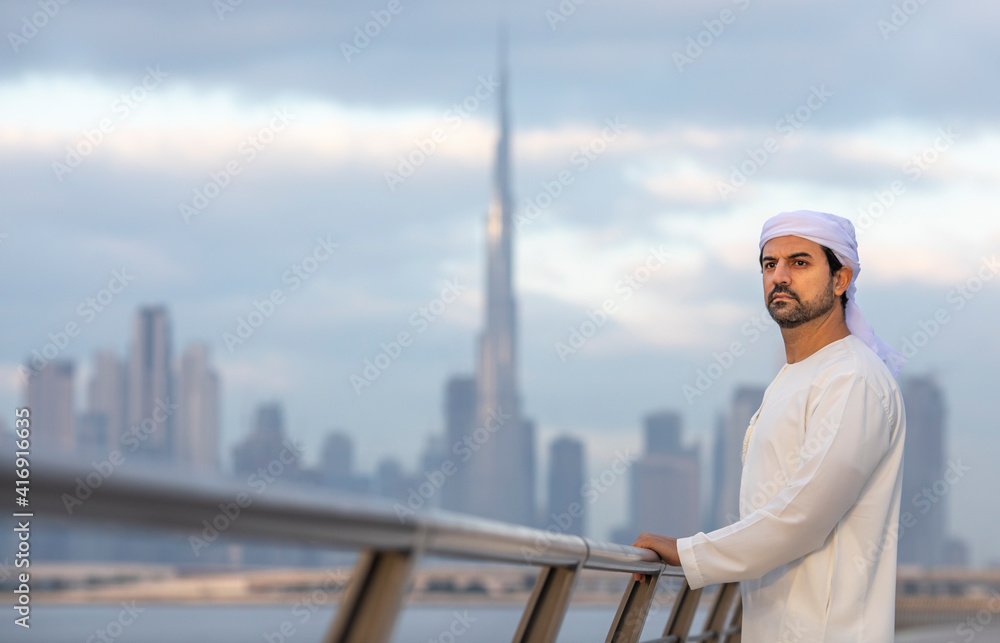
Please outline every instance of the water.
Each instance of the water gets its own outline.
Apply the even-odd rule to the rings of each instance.
[[[256,642],[275,643],[321,641],[333,618],[333,606],[311,609],[298,605],[235,606],[137,605],[134,617],[118,605],[42,605],[32,606],[30,631],[14,625],[15,614],[9,606],[1,611],[4,615],[0,628],[0,642],[31,641],[35,643],[91,643],[104,640],[98,636],[98,629],[105,630],[107,639],[117,642],[168,643],[241,643]],[[514,605],[476,605],[464,607],[420,606],[404,608],[396,627],[393,643],[510,643],[520,618],[522,607]],[[603,641],[616,611],[612,606],[570,608],[563,625],[558,643],[574,643],[578,641]],[[659,637],[666,621],[667,612],[650,613],[642,639]]]

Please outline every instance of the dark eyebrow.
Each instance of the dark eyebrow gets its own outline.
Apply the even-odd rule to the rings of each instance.
[[[810,259],[814,258],[807,252],[800,252],[794,253],[788,256],[789,259],[792,259],[800,257],[805,257]],[[766,256],[761,258],[761,266],[765,262],[770,260],[772,261],[777,259],[771,256]]]

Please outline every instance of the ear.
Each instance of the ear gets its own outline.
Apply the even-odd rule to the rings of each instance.
[[[835,293],[838,297],[847,290],[853,277],[853,271],[851,267],[846,265],[843,265],[834,276],[835,282]]]

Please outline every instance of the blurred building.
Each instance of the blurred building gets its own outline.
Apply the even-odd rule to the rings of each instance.
[[[410,489],[413,481],[404,471],[399,461],[393,458],[386,458],[377,463],[374,484],[376,494],[385,498],[400,501],[406,501]]]
[[[530,424],[522,422],[518,387],[516,311],[513,283],[513,202],[510,184],[510,136],[506,94],[506,64],[502,63],[498,90],[499,116],[499,133],[496,151],[492,197],[487,216],[487,249],[485,299],[485,324],[478,342],[476,422],[472,434],[482,436],[468,469],[468,511],[486,517],[533,527],[536,521],[533,446]]]
[[[125,365],[113,350],[102,350],[95,353],[92,364],[92,373],[87,386],[87,414],[100,414],[104,416],[106,425],[106,444],[120,446],[120,439],[126,428],[127,379]]]
[[[555,524],[561,533],[583,536],[587,534],[586,519],[586,506],[582,494],[585,476],[585,461],[584,446],[582,441],[566,436],[554,440],[549,449],[548,490],[547,515],[543,517],[539,526],[545,529]]]
[[[742,449],[744,437],[751,418],[761,406],[765,389],[757,386],[740,386],[736,390],[729,408],[719,420],[714,451],[713,490],[713,499],[707,529],[712,530],[721,528],[739,520],[740,516],[739,506],[740,484],[742,469]]]
[[[183,466],[203,470],[217,470],[219,466],[219,378],[210,365],[208,345],[197,343],[190,346],[181,357],[177,379],[177,401],[179,406],[175,423],[176,451],[176,461]]]
[[[946,539],[941,564],[946,566],[965,567],[969,566],[970,560],[968,546],[966,542],[959,538],[953,537]]]
[[[107,455],[110,451],[108,419],[106,413],[89,411],[78,416],[76,427],[76,452],[82,454]]]
[[[445,389],[445,435],[447,456],[456,465],[456,473],[447,481],[442,489],[442,506],[446,509],[461,512],[468,512],[469,465],[463,457],[463,452],[455,446],[464,444],[464,440],[470,437],[475,427],[476,413],[476,380],[469,376],[453,376],[447,381]]]
[[[176,417],[172,405],[176,404],[171,367],[171,332],[167,310],[164,306],[141,307],[135,314],[128,372],[128,427],[140,439],[136,453],[141,456],[163,461],[170,460],[174,453],[173,427]]]
[[[75,366],[73,362],[66,360],[53,360],[32,374],[28,380],[25,392],[25,406],[29,408],[30,418],[32,453],[38,455],[69,453],[75,449],[74,379]]]
[[[946,452],[944,429],[945,408],[942,390],[931,376],[902,378],[900,385],[905,407],[906,421],[903,475],[900,510],[901,516],[907,512],[912,516],[912,526],[906,527],[901,517],[902,530],[898,543],[898,562],[936,566],[944,563],[948,488],[949,484],[944,477]]]
[[[643,531],[676,537],[690,536],[701,530],[700,501],[700,473],[698,448],[682,446],[680,415],[674,412],[659,412],[648,415],[645,419],[645,450],[643,456],[632,465],[631,512],[631,529],[636,534]]]
[[[360,493],[368,492],[370,488],[369,480],[365,477],[355,474],[353,466],[353,440],[350,435],[341,430],[328,433],[324,439],[318,468],[319,472],[320,483],[331,488]]]
[[[256,411],[252,430],[245,439],[234,447],[233,454],[234,472],[241,477],[250,475],[262,470],[272,472],[270,476],[275,477],[274,471],[280,471],[279,475],[286,481],[296,480],[299,468],[298,453],[293,460],[289,453],[282,453],[288,448],[281,405],[275,402],[260,404]]]

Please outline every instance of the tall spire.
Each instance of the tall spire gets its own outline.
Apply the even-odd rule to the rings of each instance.
[[[470,463],[470,510],[481,515],[521,524],[534,524],[533,452],[529,434],[521,419],[517,381],[516,336],[516,308],[512,280],[513,232],[512,200],[510,185],[510,130],[507,107],[507,45],[506,26],[501,24],[498,40],[500,86],[498,92],[498,134],[491,200],[487,216],[487,246],[485,326],[480,337],[477,389],[477,428],[486,428],[488,438],[480,445],[477,438],[478,453]]]

